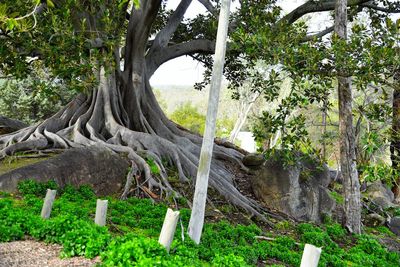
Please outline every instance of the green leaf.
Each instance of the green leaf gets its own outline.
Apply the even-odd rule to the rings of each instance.
[[[12,31],[17,25],[17,21],[15,19],[11,18],[6,21],[7,26],[7,30],[8,30]]]
[[[124,5],[125,4],[129,1],[127,0],[123,0],[118,4],[118,8],[121,9],[122,9],[122,8]]]
[[[54,3],[50,0],[45,1],[47,2],[47,6],[51,8],[54,8],[55,7]]]
[[[136,9],[139,9],[140,5],[140,0],[134,0],[133,3],[134,1],[134,5]]]

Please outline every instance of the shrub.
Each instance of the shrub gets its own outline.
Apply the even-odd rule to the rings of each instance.
[[[136,237],[132,235],[127,235],[121,238],[117,238],[111,242],[107,249],[101,256],[102,261],[104,266],[173,266],[169,265],[166,259],[168,254],[164,248],[156,241],[148,238],[140,237]]]
[[[334,239],[337,240],[344,238],[346,235],[346,231],[340,224],[334,223],[335,224],[328,225],[326,226],[326,230],[329,236]]]

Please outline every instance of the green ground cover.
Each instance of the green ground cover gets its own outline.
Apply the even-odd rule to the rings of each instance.
[[[43,220],[39,217],[46,188],[57,188],[54,183],[39,184],[30,180],[19,185],[20,194],[14,195],[0,192],[0,243],[23,239],[28,236],[40,241],[63,244],[62,257],[83,256],[90,258],[100,255],[103,266],[254,266],[264,261],[269,267],[276,263],[283,264],[278,266],[299,266],[304,244],[309,243],[323,248],[319,266],[400,266],[400,254],[390,251],[380,244],[374,235],[349,236],[340,225],[332,223],[319,227],[305,223],[294,226],[284,223],[279,224],[292,229],[285,235],[275,235],[275,240],[271,241],[257,240],[255,236],[272,234],[264,232],[256,225],[234,225],[225,221],[206,224],[202,238],[202,243],[198,246],[191,242],[187,235],[182,241],[182,229],[179,224],[169,255],[157,242],[167,207],[164,203],[153,203],[148,199],[130,198],[124,202],[108,196],[109,204],[107,226],[102,228],[93,223],[96,201],[96,197],[90,188],[86,186],[76,189],[68,186],[62,190],[58,189],[58,196],[54,204],[50,220]],[[180,209],[183,227],[187,225],[190,213],[189,209]]]

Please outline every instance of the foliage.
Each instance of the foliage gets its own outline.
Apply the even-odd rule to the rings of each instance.
[[[96,199],[89,187],[85,186],[77,189],[67,187],[55,201],[51,219],[43,221],[39,216],[43,196],[35,196],[34,193],[43,193],[43,189],[26,190],[22,200],[6,194],[0,195],[0,242],[5,242],[23,239],[26,234],[40,241],[63,244],[62,256],[67,257],[80,255],[90,258],[101,255],[103,266],[247,266],[255,266],[259,260],[275,259],[289,266],[299,266],[305,242],[324,247],[319,266],[398,266],[400,259],[399,253],[390,252],[373,237],[369,235],[349,237],[339,224],[329,224],[322,228],[309,224],[299,224],[296,228],[296,234],[278,237],[273,241],[265,241],[254,239],[258,235],[264,235],[262,230],[255,225],[233,225],[225,221],[205,224],[201,245],[196,245],[186,236],[184,241],[180,240],[181,230],[179,226],[169,254],[158,244],[157,239],[167,207],[163,204],[154,204],[148,199],[129,198],[126,202],[109,198],[109,214],[108,227],[101,227],[94,225],[93,220]],[[181,209],[182,220],[185,226],[189,219],[190,210]],[[29,184],[36,189],[45,185],[34,185],[36,182],[24,182],[25,186]],[[285,226],[283,230],[291,228]]]
[[[178,107],[170,116],[171,120],[195,133],[203,135],[205,128],[206,116],[200,113],[197,107],[190,102],[185,102]],[[224,117],[223,119],[217,120],[216,131],[216,136],[220,137],[224,137],[228,136],[233,127],[233,121]]]
[[[361,171],[360,180],[362,181],[369,182],[373,182],[379,180],[386,183],[390,185],[394,183],[396,183],[395,182],[399,176],[398,171],[390,166],[386,164],[382,163],[383,164],[374,164],[361,166]]]
[[[9,117],[23,121],[30,124],[38,122],[47,118],[54,114],[70,101],[74,93],[65,89],[61,84],[46,82],[45,78],[40,79],[40,75],[35,77],[30,77],[24,80],[19,81],[13,80],[9,80],[3,84],[0,83],[0,114]]]
[[[49,189],[58,189],[58,185],[53,181],[49,181],[44,183],[39,183],[31,179],[27,179],[22,181],[18,183],[18,191],[23,195],[28,195],[43,196],[46,194],[46,190]]]
[[[344,197],[340,194],[335,191],[331,191],[330,193],[329,191],[330,196],[339,204],[344,204]]]

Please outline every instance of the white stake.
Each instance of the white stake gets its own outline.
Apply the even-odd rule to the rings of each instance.
[[[169,252],[171,244],[173,240],[177,224],[179,217],[179,211],[172,211],[174,210],[168,208],[163,225],[159,238],[159,243],[165,247],[168,252]]]
[[[50,217],[51,212],[54,200],[55,200],[56,192],[56,190],[47,189],[47,190],[43,206],[41,212],[41,217],[44,219],[49,219]]]
[[[304,250],[300,267],[317,267],[319,262],[320,256],[322,249],[309,244],[306,244]]]
[[[208,107],[206,119],[206,123],[205,132],[202,145],[196,181],[195,191],[192,210],[188,229],[188,233],[191,238],[196,244],[200,243],[201,234],[204,222],[204,217],[207,194],[208,182],[215,134],[216,120],[218,110],[219,98],[223,73],[223,69],[225,58],[227,36],[229,21],[230,6],[231,0],[222,0],[221,3],[221,11],[220,11],[216,44],[214,62],[210,88]]]
[[[103,200],[97,199],[96,213],[95,218],[95,224],[99,225],[100,226],[105,226],[106,224],[107,208],[108,204],[108,200]]]

